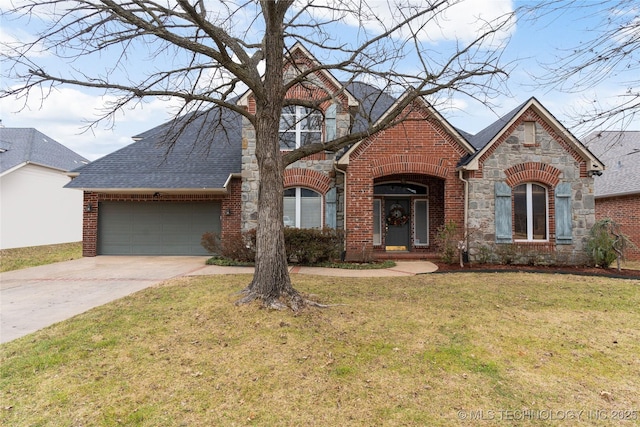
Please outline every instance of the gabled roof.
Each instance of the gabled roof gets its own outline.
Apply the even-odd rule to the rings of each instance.
[[[4,174],[9,171],[27,164],[34,164],[66,172],[77,168],[89,162],[88,160],[49,137],[33,128],[0,128],[0,174]]]
[[[343,83],[346,89],[356,97],[359,101],[359,105],[354,117],[354,121],[352,125],[352,131],[357,132],[364,131],[374,123],[379,120],[382,115],[396,102],[396,99],[383,91],[369,84],[362,82],[353,82],[349,83]]]
[[[299,51],[315,65],[313,66],[320,66],[321,64],[310,51],[305,48],[299,41],[288,51],[288,54],[285,58],[285,62],[288,57],[293,56],[296,51]],[[325,76],[336,88],[343,88],[343,84],[337,79],[328,70],[324,69],[317,72]],[[345,87],[344,93],[347,98],[348,104],[350,106],[358,106],[358,101]],[[248,103],[248,99],[251,94],[251,90],[247,90],[243,95],[239,97],[238,105],[246,106]]]
[[[233,110],[214,108],[205,112],[194,113],[176,120],[168,122],[139,135],[140,140],[74,171],[78,175],[65,187],[96,191],[158,191],[223,192],[230,176],[241,172],[241,116]]]
[[[442,124],[442,125],[457,142],[470,154],[474,152],[474,147],[471,146],[465,137],[458,129],[453,126],[436,110],[428,102],[422,98],[417,98],[416,101],[421,102],[424,106],[435,119]],[[405,97],[409,95],[410,89],[396,100],[390,103],[386,109],[379,116],[372,125],[375,125],[384,119],[388,115],[390,111],[403,101]],[[355,151],[364,140],[361,140],[352,145],[345,154],[345,155],[341,157],[338,163],[342,165],[349,165],[349,155]]]
[[[224,192],[230,176],[241,173],[242,149],[242,119],[240,114],[228,109],[215,107],[197,117],[190,115],[158,126],[135,136],[135,142],[88,165],[73,171],[76,176],[66,187],[90,191],[117,192],[181,191]],[[393,103],[394,99],[369,85],[362,83],[351,83],[346,87],[364,101],[360,108],[375,120]],[[364,126],[363,112],[357,118],[354,127]],[[175,142],[169,151],[169,142]]]
[[[567,143],[573,147],[588,163],[587,171],[602,171],[605,165],[592,153],[574,136],[535,98],[533,97],[505,115],[472,137],[469,141],[477,151],[474,154],[463,159],[460,164],[461,168],[469,170],[477,170],[479,166],[478,162],[482,155],[488,151],[502,136],[509,128],[514,123],[527,111],[531,109],[544,119],[547,124],[553,128],[558,135],[564,136]]]
[[[601,176],[595,177],[595,197],[608,197],[635,194],[640,194],[640,131],[602,131],[593,133],[585,138],[585,145],[602,160],[606,167]]]

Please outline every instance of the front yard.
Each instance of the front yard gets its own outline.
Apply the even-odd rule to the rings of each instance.
[[[234,307],[235,293],[251,280],[245,275],[177,279],[99,308],[0,347],[1,424],[15,426],[92,426],[333,425],[436,426],[465,425],[638,425],[640,416],[640,281],[566,275],[515,273],[453,273],[388,279],[349,279],[293,275],[295,287],[334,307],[323,310],[314,309],[298,314],[262,310],[256,306]]]

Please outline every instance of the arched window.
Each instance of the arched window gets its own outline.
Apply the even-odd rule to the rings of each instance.
[[[307,144],[322,141],[322,132],[323,116],[321,112],[310,108],[298,105],[291,105],[283,108],[280,120],[279,132],[280,134],[280,146],[281,150],[292,150]]]
[[[322,228],[322,196],[318,193],[312,190],[304,188],[297,187],[295,188],[289,188],[284,190],[284,226],[300,228]]]
[[[524,183],[513,188],[514,230],[514,239],[524,241],[548,240],[548,200],[547,189],[540,185],[532,183]]]

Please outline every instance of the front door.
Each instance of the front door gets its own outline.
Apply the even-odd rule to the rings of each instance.
[[[386,234],[385,243],[387,251],[408,251],[410,244],[410,203],[409,199],[398,199],[385,198],[385,216]]]

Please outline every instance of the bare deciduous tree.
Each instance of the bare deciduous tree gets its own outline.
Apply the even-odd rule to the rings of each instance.
[[[550,0],[543,3],[537,3],[525,13],[524,7],[522,15],[528,15],[535,20],[558,19],[558,15],[570,21],[572,26],[586,26],[584,33],[591,35],[577,45],[558,49],[555,60],[543,65],[548,74],[538,77],[542,86],[570,93],[583,93],[602,83],[615,82],[621,89],[616,102],[604,102],[599,99],[588,99],[590,105],[588,109],[575,112],[573,118],[577,129],[581,128],[586,131],[615,127],[623,129],[640,114],[640,5],[634,0],[598,1]]]
[[[31,19],[45,26],[34,41],[4,44],[2,51],[8,64],[5,77],[21,84],[1,89],[1,97],[44,97],[57,85],[72,85],[100,89],[116,96],[116,101],[105,106],[104,114],[97,122],[111,118],[124,107],[150,96],[182,100],[180,114],[202,111],[216,107],[233,110],[251,123],[256,131],[256,156],[260,173],[255,273],[242,302],[259,299],[270,308],[288,306],[295,310],[308,303],[292,286],[287,268],[283,232],[283,172],[286,166],[308,155],[325,150],[338,150],[381,130],[400,123],[414,100],[424,97],[433,102],[439,94],[461,93],[486,103],[496,94],[507,74],[501,61],[501,54],[514,18],[513,10],[489,18],[478,15],[474,34],[450,43],[434,44],[446,24],[448,11],[466,6],[455,1],[433,0],[385,2],[354,0],[296,2],[292,0],[237,0],[233,1],[185,0],[169,1],[117,0],[39,0],[29,1],[4,14],[4,19]],[[328,94],[326,99],[293,99],[287,96],[288,90],[299,85],[314,85],[313,76],[324,69],[348,83],[358,81],[375,82],[382,90],[405,93],[400,102],[379,121],[370,120],[366,129],[327,141],[309,144],[281,154],[279,140],[279,128],[282,108],[291,105],[302,105],[314,108],[337,94]],[[282,71],[289,49],[299,41],[321,61],[285,76]],[[250,90],[255,101],[255,113],[238,106],[234,98],[242,90]],[[343,28],[350,23],[355,30],[342,36],[335,28]],[[359,111],[360,117],[369,117],[366,111]],[[51,57],[59,62],[51,66]]]

